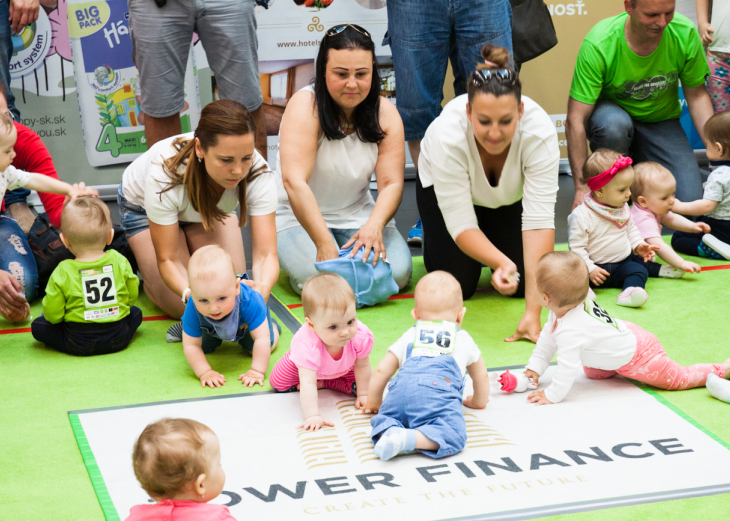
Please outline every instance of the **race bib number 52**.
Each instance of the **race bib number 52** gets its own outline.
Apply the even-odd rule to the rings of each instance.
[[[433,357],[453,352],[454,350],[457,331],[457,323],[446,321],[429,321],[419,320],[416,324],[416,337],[413,344],[412,356],[426,356]]]
[[[84,312],[85,320],[93,320],[98,318],[102,318],[119,314],[117,303],[116,287],[112,265],[108,265],[103,267],[101,271],[92,269],[84,270],[80,270],[83,295],[86,310],[95,310]]]

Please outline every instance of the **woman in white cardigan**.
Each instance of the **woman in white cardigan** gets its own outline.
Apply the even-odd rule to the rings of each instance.
[[[541,255],[554,249],[554,209],[558,187],[559,147],[554,125],[543,109],[533,101],[521,95],[521,84],[516,72],[506,66],[510,56],[505,49],[488,45],[481,51],[485,61],[468,79],[468,92],[450,102],[439,117],[431,124],[422,142],[417,185],[417,202],[423,225],[425,265],[428,271],[443,270],[453,274],[460,282],[465,300],[473,295],[484,265],[492,269],[492,284],[502,295],[525,296],[526,308],[515,333],[506,341],[514,341],[524,337],[536,342],[540,331],[540,299],[535,286],[535,266]]]

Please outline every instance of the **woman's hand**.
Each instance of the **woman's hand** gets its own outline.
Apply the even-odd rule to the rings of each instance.
[[[507,258],[497,269],[493,270],[491,282],[493,286],[500,294],[509,296],[516,292],[519,282],[519,276],[516,265]]]
[[[380,257],[386,260],[386,253],[383,241],[383,227],[368,222],[358,232],[357,231],[343,247],[345,249],[354,244],[350,257],[354,257],[362,246],[365,248],[363,255],[363,262],[367,261],[371,249],[374,254],[373,267],[377,263]]]
[[[29,306],[26,299],[21,292],[22,288],[16,278],[7,271],[0,270],[0,314],[9,321],[16,322],[24,319]]]
[[[523,338],[525,338],[531,342],[536,343],[540,335],[542,329],[541,326],[539,312],[537,315],[529,314],[525,312],[520,321],[514,334],[504,340],[507,342],[514,342]]]
[[[714,30],[710,23],[701,23],[699,26],[699,31],[701,36],[702,42],[704,46],[708,46],[710,44],[714,41]]]
[[[321,246],[317,246],[317,251],[316,262],[321,262],[326,260],[337,259],[339,256],[339,250],[333,240],[332,240],[327,243]]]

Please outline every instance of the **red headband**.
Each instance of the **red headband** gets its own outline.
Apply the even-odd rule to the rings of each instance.
[[[597,191],[610,182],[618,172],[633,164],[632,158],[621,155],[615,162],[612,167],[599,175],[591,178],[586,182],[591,191]]]

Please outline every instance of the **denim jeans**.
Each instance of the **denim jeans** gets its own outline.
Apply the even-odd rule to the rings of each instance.
[[[21,291],[29,303],[38,295],[38,270],[35,257],[29,245],[26,235],[14,219],[4,212],[0,216],[0,270],[11,273],[20,283]]]
[[[277,232],[277,249],[281,268],[289,275],[291,287],[297,294],[301,294],[302,287],[307,278],[318,273],[315,264],[317,250],[312,240],[302,226],[297,226]],[[412,259],[408,245],[395,227],[384,227],[383,232],[383,241],[388,261],[391,265],[393,277],[399,288],[403,288],[410,280],[412,272]],[[358,229],[339,229],[331,228],[329,230],[336,244],[340,248],[349,241],[350,237],[359,231]]]
[[[631,254],[625,260],[615,263],[597,264],[597,266],[609,272],[609,275],[600,287],[617,288],[621,288],[626,289],[630,287],[637,287],[644,288],[648,277],[658,277],[661,265],[653,261],[646,262],[638,255]]]
[[[115,322],[101,323],[86,322],[82,323],[65,321],[55,324],[50,323],[43,315],[32,322],[31,329],[33,337],[37,340],[60,352],[78,356],[88,356],[115,353],[124,349],[128,346],[134,334],[141,324],[143,316],[141,310],[135,306],[131,306],[129,315]]]
[[[13,52],[11,39],[12,35],[11,23],[9,19],[9,0],[0,0],[0,80],[5,88],[7,105],[16,122],[20,120],[20,114],[15,105],[15,97],[10,88],[11,77],[10,76],[9,63],[12,57]]]
[[[693,201],[702,198],[703,193],[700,171],[691,146],[677,118],[654,123],[644,123],[633,120],[629,114],[613,102],[603,100],[597,103],[587,125],[586,130],[591,149],[607,148],[622,154],[628,154],[635,162],[654,161],[668,169],[676,178],[676,196],[681,201]]]
[[[405,141],[422,140],[427,128],[442,111],[443,87],[448,61],[450,56],[455,79],[454,88],[456,96],[466,93],[465,84],[469,75],[483,59],[481,55],[481,48],[488,43],[505,48],[512,52],[512,12],[509,0],[387,0],[388,29],[383,44],[391,47],[396,78],[397,106],[405,127]]]

